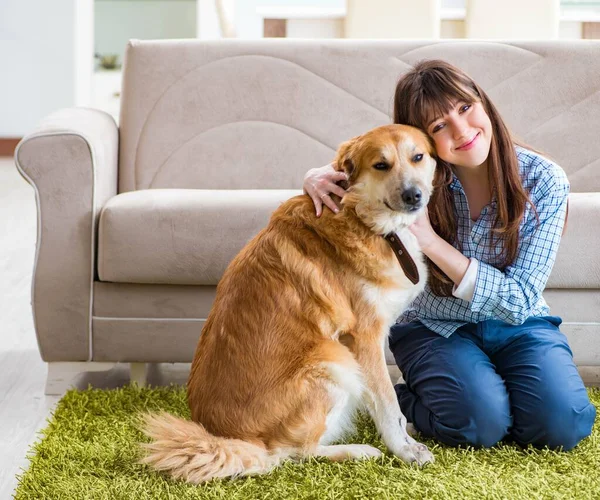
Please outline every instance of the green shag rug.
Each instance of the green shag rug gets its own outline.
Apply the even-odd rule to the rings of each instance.
[[[163,410],[189,418],[184,388],[149,388],[126,387],[114,390],[69,391],[59,403],[49,424],[29,453],[30,466],[19,478],[15,499],[205,499],[359,499],[539,499],[600,499],[600,416],[591,435],[572,451],[562,453],[548,450],[522,449],[506,443],[487,450],[457,449],[424,440],[435,455],[436,462],[422,469],[406,465],[391,455],[360,462],[333,463],[323,459],[311,459],[301,463],[288,462],[268,475],[234,480],[216,480],[201,487],[173,480],[137,463],[139,455],[138,443],[145,439],[136,426],[140,412]],[[385,450],[369,418],[359,414],[356,433],[346,441],[373,444]],[[590,398],[600,409],[600,389],[589,389]]]

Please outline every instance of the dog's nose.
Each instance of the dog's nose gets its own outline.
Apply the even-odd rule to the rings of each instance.
[[[422,197],[422,193],[417,187],[412,187],[405,190],[402,194],[402,200],[408,205],[414,206],[420,203]]]

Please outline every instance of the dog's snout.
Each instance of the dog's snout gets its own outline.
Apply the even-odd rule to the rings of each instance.
[[[411,187],[404,190],[402,194],[402,199],[406,205],[414,206],[420,203],[422,198],[422,194],[421,190],[416,187]]]

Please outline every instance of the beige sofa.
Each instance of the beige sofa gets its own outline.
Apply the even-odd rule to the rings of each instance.
[[[131,41],[126,52],[119,128],[105,112],[89,109],[65,109],[53,114],[20,143],[16,151],[17,168],[35,189],[38,211],[38,235],[32,291],[32,306],[41,356],[49,365],[47,393],[61,392],[74,372],[109,368],[114,362],[132,363],[134,378],[142,382],[146,362],[190,362],[218,282],[229,261],[266,222],[277,204],[300,192],[305,171],[329,162],[340,142],[390,120],[394,85],[398,77],[418,60],[441,57],[467,70],[489,93],[516,134],[555,159],[567,171],[572,185],[569,226],[545,295],[555,314],[561,315],[578,365],[600,365],[600,140],[600,42],[505,43],[478,41],[304,41],[278,40],[202,42],[189,40],[151,42]]]

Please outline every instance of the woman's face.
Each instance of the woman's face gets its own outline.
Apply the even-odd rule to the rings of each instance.
[[[489,152],[492,136],[492,129],[491,122],[481,103],[477,101],[472,103],[456,102],[446,114],[436,117],[426,128],[427,132],[433,139],[439,158],[453,165],[469,168],[477,168],[486,162]]]

